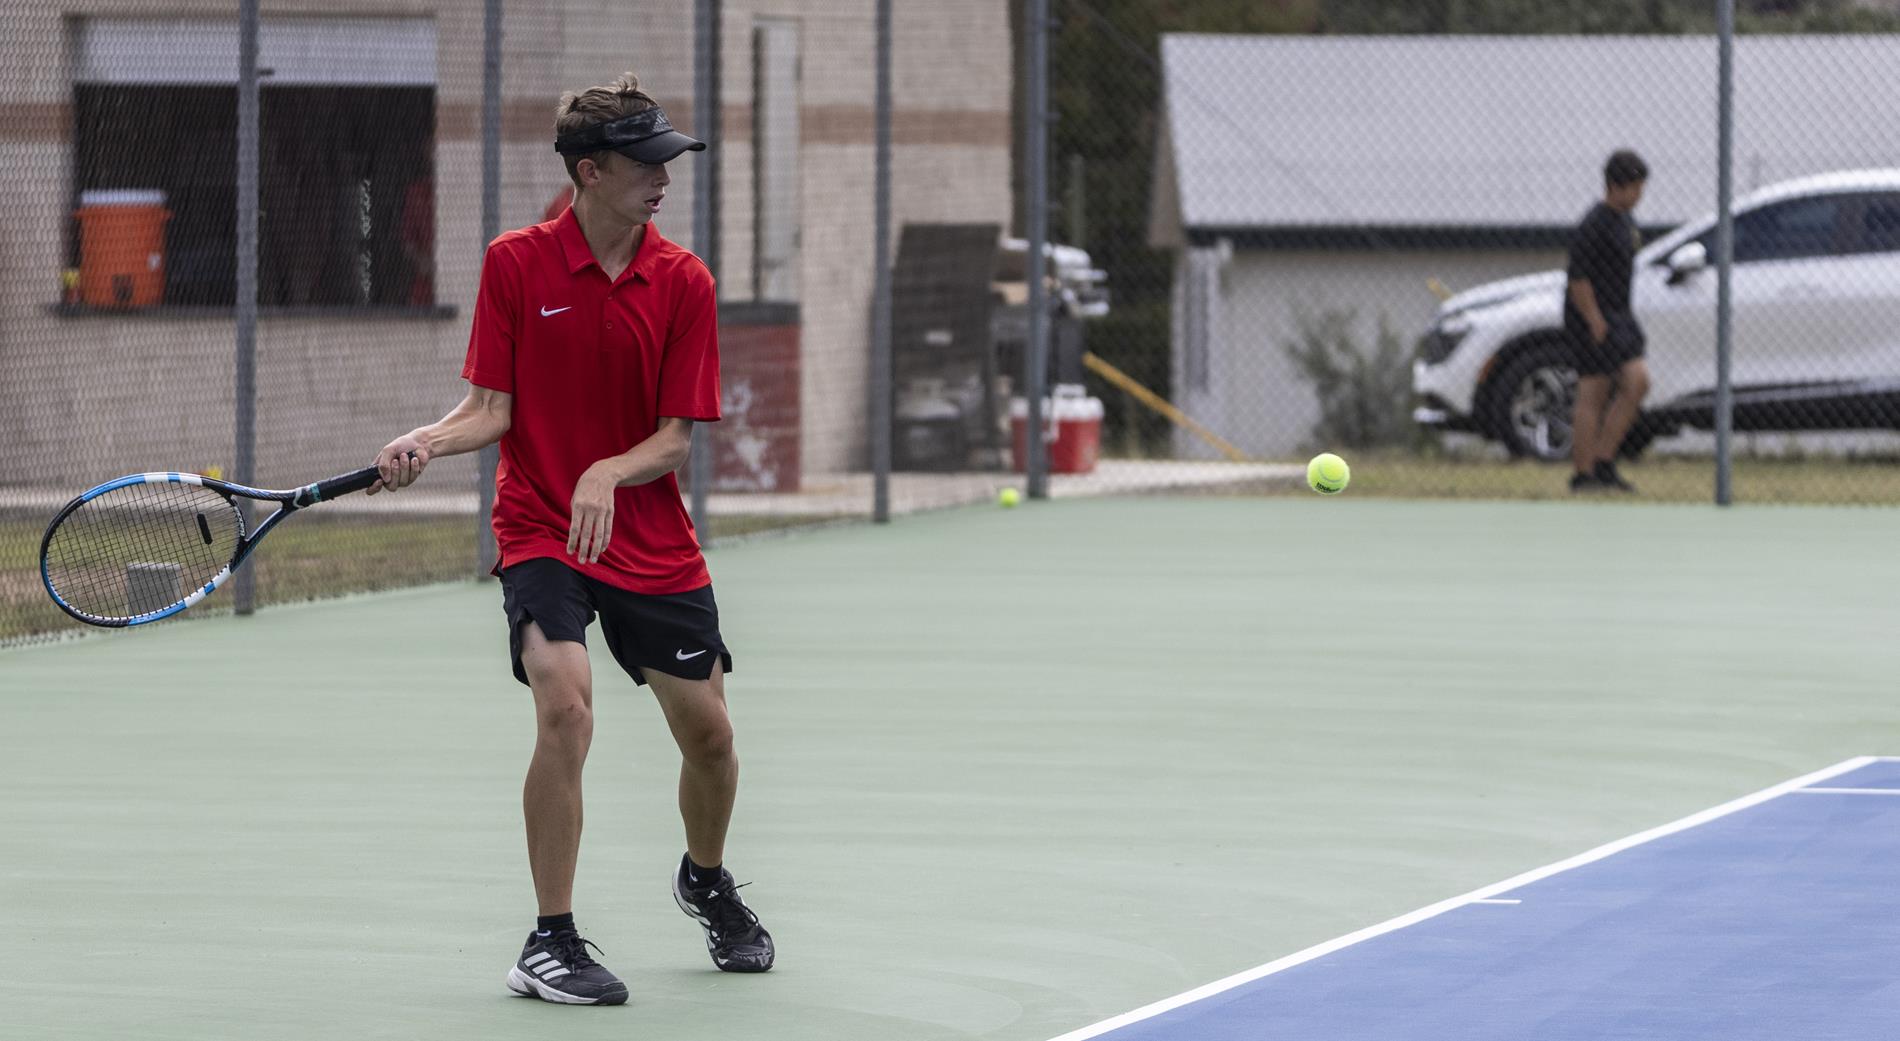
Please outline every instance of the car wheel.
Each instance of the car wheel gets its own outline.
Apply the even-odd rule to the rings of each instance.
[[[1568,351],[1555,344],[1539,344],[1523,350],[1510,359],[1489,383],[1487,426],[1512,455],[1550,461],[1566,460],[1571,454],[1572,419],[1576,387],[1576,373]]]

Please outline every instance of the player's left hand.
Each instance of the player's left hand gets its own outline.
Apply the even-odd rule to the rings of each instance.
[[[567,552],[580,563],[596,563],[607,548],[611,536],[614,508],[614,494],[619,484],[608,461],[600,461],[590,467],[578,481],[572,500]]]

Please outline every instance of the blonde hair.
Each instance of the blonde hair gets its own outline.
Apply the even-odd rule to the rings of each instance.
[[[656,100],[640,89],[638,77],[629,70],[607,85],[590,87],[583,91],[563,93],[557,108],[555,130],[557,138],[594,126],[627,117],[657,106]],[[564,164],[578,191],[582,188],[576,167],[582,159],[592,159],[599,163],[604,152],[563,155]]]

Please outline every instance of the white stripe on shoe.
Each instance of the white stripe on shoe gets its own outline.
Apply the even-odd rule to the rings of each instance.
[[[578,996],[569,994],[547,985],[540,980],[521,971],[520,966],[511,969],[507,981],[508,988],[517,995],[525,997],[536,997],[552,1003],[585,1005],[600,1004],[599,999]]]

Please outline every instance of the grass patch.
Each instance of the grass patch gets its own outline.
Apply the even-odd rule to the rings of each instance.
[[[1567,487],[1571,467],[1523,461],[1430,459],[1398,454],[1384,455],[1350,457],[1353,478],[1348,494],[1398,498],[1545,500],[1573,498]],[[1900,504],[1900,459],[1845,459],[1739,458],[1732,465],[1733,501],[1742,504]],[[1639,488],[1635,496],[1614,496],[1612,501],[1708,503],[1714,499],[1715,466],[1708,458],[1650,456],[1639,462],[1620,464],[1624,476]]]
[[[464,516],[371,516],[314,512],[284,524],[267,539],[250,565],[257,569],[257,602],[268,605],[475,577],[475,522]],[[1396,452],[1354,454],[1350,495],[1408,499],[1556,500],[1573,498],[1567,490],[1568,467],[1521,461],[1432,458]],[[1900,458],[1739,458],[1734,463],[1733,496],[1741,504],[1821,504],[1900,505]],[[0,512],[0,643],[81,628],[52,605],[40,583],[37,554],[46,518],[35,512]],[[1714,466],[1710,459],[1652,455],[1623,469],[1640,490],[1636,496],[1597,496],[1598,501],[1707,503],[1713,500]],[[709,541],[834,520],[825,516],[744,514],[715,516],[702,536]],[[1309,495],[1302,481],[1288,479],[1250,487],[1236,494]],[[229,597],[222,593],[191,613],[196,617],[228,610]]]
[[[476,531],[474,519],[464,516],[370,516],[312,511],[273,530],[246,566],[255,569],[257,604],[271,605],[470,578],[476,575]],[[32,513],[0,513],[0,642],[87,628],[64,615],[44,592],[38,569],[39,544],[47,518]],[[748,535],[832,518],[749,514],[713,517],[705,536],[709,539]],[[225,590],[188,613],[194,617],[225,612],[231,605]]]

